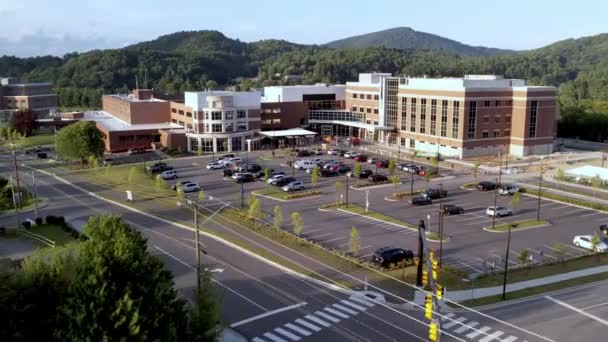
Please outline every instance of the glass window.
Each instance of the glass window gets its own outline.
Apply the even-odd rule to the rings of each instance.
[[[485,101],[484,102],[484,106],[486,107],[490,107],[491,101],[487,100]]]
[[[410,142],[409,146],[410,144],[410,148],[415,148],[415,139],[410,139],[409,144]]]
[[[357,93],[353,93],[352,96],[355,100],[357,97]]]
[[[226,123],[225,126],[225,132],[232,132],[233,130],[233,124],[231,123]]]
[[[475,101],[470,101],[469,103],[468,120],[468,124],[467,137],[470,139],[474,139],[476,134],[476,126],[477,102]]]
[[[178,114],[180,115],[184,115],[184,111],[182,110],[178,110]]]
[[[436,135],[436,125],[437,105],[437,101],[436,99],[432,99],[431,102],[431,117],[430,134],[432,135]]]
[[[453,107],[452,128],[452,138],[454,139],[458,139],[459,129],[459,101],[453,101]]]
[[[198,139],[196,138],[190,138],[191,151],[198,151],[199,147],[198,143]]]
[[[419,133],[424,134],[426,133],[426,104],[427,100],[425,99],[421,99],[420,118],[420,124]]]
[[[222,112],[218,111],[214,111],[213,113],[212,111],[212,120],[222,120]]]
[[[207,112],[203,112],[205,113],[205,120],[209,120],[209,112],[205,111]]]
[[[171,111],[172,113],[176,113],[177,112],[176,108],[172,108]]]
[[[233,137],[231,138],[232,146],[232,151],[241,151],[242,149],[242,143],[243,145],[242,138],[240,137]]]
[[[192,117],[192,112],[186,112],[186,116],[188,117]]]
[[[225,120],[232,120],[233,118],[233,112],[231,111],[227,111],[223,114],[225,115]]]
[[[440,134],[443,138],[447,136],[447,129],[448,111],[447,106],[448,108],[448,101],[446,100],[442,100],[441,115],[441,123]]]
[[[400,145],[403,147],[407,146],[406,145],[406,138],[400,138]]]
[[[218,152],[225,152],[229,150],[229,146],[228,145],[229,143],[227,138],[217,138],[216,140],[216,144],[217,144],[216,148]]]
[[[374,100],[379,100],[379,95],[374,95]]]
[[[237,117],[238,119],[242,119],[247,117],[247,111],[245,110],[238,110],[237,113]]]
[[[374,108],[373,110],[374,114],[378,114],[379,112],[378,108]]]
[[[243,122],[239,122],[238,124],[237,122],[237,130],[240,131],[247,131],[247,123]]]
[[[416,130],[416,100],[417,102],[416,98],[411,98],[410,103],[411,101],[410,110],[410,132],[415,132]]]
[[[487,131],[483,131],[482,134],[482,138],[488,138],[489,136],[489,132]]]
[[[203,151],[206,152],[213,152],[213,139],[209,138],[204,138],[202,142],[203,142]]]
[[[528,136],[531,138],[536,137],[537,116],[538,108],[538,101],[534,99],[531,103],[529,121],[529,132]]]
[[[223,132],[222,131],[222,125],[220,124],[213,124],[212,127],[212,132],[217,133]]]

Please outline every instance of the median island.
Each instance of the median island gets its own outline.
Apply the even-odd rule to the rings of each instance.
[[[322,192],[317,190],[307,190],[292,192],[286,192],[279,188],[264,188],[266,189],[255,190],[253,193],[256,195],[268,197],[279,200],[289,200],[300,199],[310,197],[314,197],[322,195]]]
[[[521,220],[513,222],[508,223],[504,223],[496,224],[492,229],[492,226],[487,226],[483,228],[485,231],[494,232],[508,232],[509,228],[513,231],[529,229],[544,227],[550,225],[550,222],[545,220],[528,219],[526,220]]]

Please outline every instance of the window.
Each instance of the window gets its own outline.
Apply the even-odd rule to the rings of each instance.
[[[237,125],[237,130],[240,131],[247,131],[247,123],[243,122],[238,122]]]
[[[468,119],[468,123],[467,138],[472,139],[474,139],[476,134],[475,133],[476,126],[477,102],[475,101],[470,101],[469,104]]]
[[[209,124],[205,124],[205,132],[210,132],[210,128]]]
[[[208,138],[204,138],[202,142],[203,142],[203,151],[206,152],[212,152],[213,150],[213,140]]]
[[[426,133],[426,99],[421,99],[420,118],[420,124],[419,133],[424,134]]]
[[[406,138],[400,138],[400,146],[405,147],[406,145]]]
[[[177,112],[176,108],[172,108],[171,111],[173,113],[177,113]]]
[[[231,123],[226,123],[225,126],[225,132],[232,132],[233,130],[233,124]]]
[[[495,102],[495,106],[498,107],[501,105],[501,101],[500,100],[496,100]]]
[[[178,110],[178,114],[180,115],[184,115],[184,111],[182,110]]]
[[[281,119],[279,118],[274,118],[273,120],[272,118],[272,123],[275,124],[279,124],[281,123]]]
[[[454,139],[458,139],[459,129],[459,101],[453,101],[453,105],[452,130],[452,138]]]
[[[367,113],[371,113],[371,108],[367,107],[366,111]]]
[[[512,100],[507,100],[507,106],[512,106],[513,102]]]
[[[495,123],[500,123],[500,118],[502,117],[498,116],[495,116],[494,119]]]
[[[413,148],[411,149],[415,148],[415,139],[410,139],[410,145],[409,143],[410,148]]]
[[[190,123],[186,124],[186,128],[190,130],[192,130],[193,127],[192,124],[188,124]]]
[[[378,108],[374,108],[373,110],[374,114],[378,114],[379,112]]]
[[[372,99],[372,95],[371,94],[367,94],[367,100],[371,100]]]
[[[489,115],[488,117],[487,115],[483,117],[483,122],[485,123],[489,123]]]
[[[195,112],[197,111],[193,112],[193,119],[195,119],[196,120],[198,116],[197,112]]]
[[[233,118],[233,112],[231,111],[227,111],[223,114],[225,115],[225,120],[232,120]]]
[[[505,118],[505,122],[510,123],[511,121],[511,116],[509,115],[508,114]]]
[[[510,136],[510,129],[505,129],[504,132],[504,136]]]
[[[205,112],[205,120],[209,120],[209,112]]]
[[[352,96],[355,100],[357,97],[357,93],[353,93]]]
[[[482,138],[488,138],[489,136],[489,132],[487,131],[483,131],[482,134]]]
[[[198,151],[199,149],[198,139],[196,138],[190,138],[190,141],[191,151]]]
[[[261,123],[268,124],[272,124],[272,119],[265,119],[261,121],[263,122]]]
[[[529,120],[529,132],[528,136],[531,138],[536,137],[537,116],[538,106],[538,101],[534,99],[531,103],[530,113]]]
[[[192,112],[186,112],[186,116],[188,117],[192,117]]]
[[[356,112],[358,108],[355,106],[353,106],[352,109],[353,112]]]
[[[212,132],[217,133],[223,132],[222,131],[222,125],[220,124],[213,124],[212,127]]]
[[[222,120],[222,112],[216,111],[218,112],[213,111],[215,112],[212,112],[212,120]]]
[[[245,110],[237,110],[237,119],[242,119],[247,117],[247,111]]]
[[[406,129],[407,131],[407,99],[406,97],[402,97],[401,100],[401,130],[405,131]]]
[[[379,95],[374,95],[374,100],[379,100]]]
[[[484,102],[484,107],[490,107],[491,101],[487,100]]]
[[[178,121],[178,124],[182,126],[182,127],[186,125],[185,124],[183,121]]]
[[[373,124],[377,126],[378,125],[378,121],[374,121]]]
[[[242,138],[240,137],[233,137],[231,143],[232,141],[231,148],[232,146],[232,151],[241,151],[242,149]]]
[[[495,137],[499,137],[500,135],[500,131],[498,130],[494,130],[493,135]]]
[[[446,100],[442,100],[441,115],[441,123],[440,134],[443,138],[447,136],[447,130],[448,110],[448,101]]]
[[[177,120],[176,119],[172,119],[171,121],[172,123],[176,123],[177,125]]]
[[[437,111],[437,101],[436,99],[432,99],[431,102],[431,112],[430,119],[431,117],[430,134],[432,135],[436,135],[436,127],[437,119],[436,121]]]
[[[361,107],[359,108],[361,113],[364,113],[365,112],[365,108],[363,107]]]
[[[410,132],[415,132],[416,130],[416,98],[411,98],[410,103],[411,101],[410,108]]]
[[[368,124],[371,124],[371,120],[366,120],[367,125]]]

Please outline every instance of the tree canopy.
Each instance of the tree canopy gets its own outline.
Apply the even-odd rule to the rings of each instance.
[[[85,160],[90,156],[100,156],[104,148],[103,136],[102,132],[98,130],[94,122],[90,121],[79,121],[79,122],[72,124],[61,129],[56,138],[58,153],[61,159]]]

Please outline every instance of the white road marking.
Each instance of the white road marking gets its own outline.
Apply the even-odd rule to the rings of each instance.
[[[280,328],[277,328],[273,330],[280,334],[289,338],[294,341],[296,341],[300,340],[300,337],[284,329]]]
[[[448,329],[460,324],[465,321],[466,321],[466,318],[464,317],[458,317],[457,319],[453,320],[446,324],[441,327],[443,329]]]
[[[550,296],[545,296],[545,298],[569,309],[594,320],[607,326],[608,326],[608,321],[584,311],[566,303],[556,299]]]
[[[326,322],[322,320],[317,317],[310,315],[306,315],[305,318],[316,323],[325,327],[330,327],[331,325],[331,324]]]
[[[341,300],[341,304],[342,302],[343,304],[359,310],[361,311],[365,311],[366,309],[365,307],[358,305],[346,300]]]
[[[544,247],[550,249],[559,253],[560,251],[561,253],[561,251],[555,248],[545,245]],[[574,255],[567,252],[563,251],[564,254],[566,254],[570,256],[574,256]]]
[[[212,278],[211,279],[212,282],[219,285],[229,291],[235,294],[250,303],[265,311],[269,311],[269,310],[262,306],[254,302],[247,297],[218,281]],[[184,261],[171,254],[157,246],[153,246],[157,249],[166,255],[185,266],[194,271],[196,271],[196,268]]]
[[[321,328],[302,319],[296,319],[295,322],[312,330],[316,332],[320,331],[321,329]]]
[[[586,211],[589,209],[576,209],[578,210],[574,210],[567,212],[562,213],[563,215],[567,215],[579,212]]]
[[[245,319],[235,323],[231,324],[230,327],[234,328],[244,324],[252,322],[262,318],[267,317],[271,315],[283,312],[303,306],[307,304],[306,302],[301,302],[303,303],[296,304],[271,311]]]
[[[322,309],[332,314],[345,319],[351,317],[339,311],[333,309],[329,307],[324,307],[326,308]]]
[[[591,212],[593,213],[585,214],[581,215],[581,217],[585,217],[601,214],[605,214],[601,212]]]
[[[483,271],[470,265],[463,262],[459,260],[455,261],[460,264],[465,266],[466,267],[470,268],[479,273],[483,273]]]
[[[323,234],[311,236],[310,237],[314,238],[318,238],[326,236],[333,235],[333,233],[326,233],[324,234]],[[305,234],[306,236],[306,233]]]
[[[255,342],[266,342],[266,341],[258,337],[255,337],[250,341]]]
[[[441,317],[441,319],[445,321],[446,320],[450,319],[455,316],[455,314],[450,312],[451,313],[448,313]]]
[[[585,252],[589,252],[589,250],[578,247],[571,245],[564,245],[566,246],[579,251]]]
[[[473,321],[466,324],[455,330],[454,329],[454,333],[461,334],[459,333],[463,333],[466,331],[479,325],[479,323],[475,321]]]
[[[486,336],[483,338],[478,341],[480,342],[488,342],[499,339],[500,336],[504,334],[505,333],[499,330],[491,334]]]
[[[363,259],[369,258],[369,257],[373,256],[374,253],[369,253],[371,254],[367,254],[361,257]]]
[[[322,242],[327,243],[334,241],[341,240],[341,239],[345,239],[348,237],[336,237],[338,238],[328,239],[330,240],[325,240]]]
[[[363,298],[365,298],[367,297],[359,298],[363,296],[352,296],[348,298],[359,303],[360,303],[369,307],[373,307],[375,304],[372,302]]]
[[[337,318],[320,311],[316,311],[315,314],[324,318],[335,323],[341,322],[339,321],[341,320]]]
[[[269,332],[262,335],[264,336],[271,340],[275,342],[286,342],[285,340]]]
[[[580,310],[587,310],[598,307],[606,305],[608,305],[608,302],[604,302],[602,303],[597,304],[590,306],[586,307]]]
[[[356,315],[359,313],[355,311],[342,305],[338,304],[333,304],[332,306],[337,309],[341,310],[352,315]]]
[[[492,328],[488,326],[484,326],[479,329],[472,332],[466,335],[467,338],[472,339],[482,334],[484,334]]]
[[[311,334],[310,332],[295,325],[291,323],[288,323],[284,325],[284,326],[290,329],[299,333],[304,336],[310,336]]]
[[[501,340],[501,342],[512,342],[518,339],[518,337],[511,335],[506,338]]]

